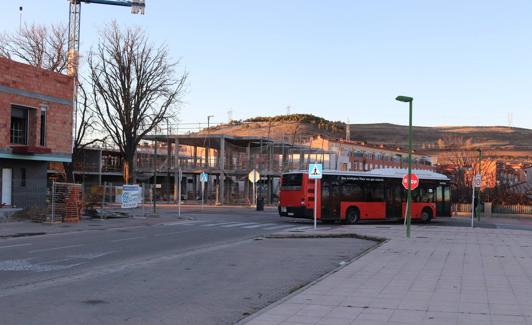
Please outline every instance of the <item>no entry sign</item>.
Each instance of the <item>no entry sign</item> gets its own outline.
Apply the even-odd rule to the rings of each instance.
[[[416,174],[412,173],[411,176],[411,190],[413,190],[417,188],[419,184],[419,180]],[[408,190],[408,174],[407,174],[403,177],[402,182],[404,188]]]

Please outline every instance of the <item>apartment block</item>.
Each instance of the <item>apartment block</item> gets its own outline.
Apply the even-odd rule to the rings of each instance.
[[[47,168],[49,162],[70,162],[72,151],[73,101],[73,78],[68,76],[27,65],[4,58],[0,58],[0,184],[1,205],[5,207],[19,207],[24,208],[46,205],[47,184]]]

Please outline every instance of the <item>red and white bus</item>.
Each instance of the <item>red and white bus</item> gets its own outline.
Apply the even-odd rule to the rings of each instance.
[[[369,172],[352,172],[324,171],[322,180],[318,180],[317,203],[317,218],[325,223],[341,221],[347,224],[356,223],[361,220],[399,220],[405,217],[407,193],[402,184],[402,178],[408,172],[404,169],[377,169]],[[429,171],[416,170],[415,172],[419,179],[419,187],[412,191],[412,219],[428,222],[435,217],[451,217],[450,188],[450,179],[444,175]],[[281,178],[280,200],[278,209],[281,216],[301,218],[313,218],[314,200],[314,180],[309,179],[306,171],[285,173]]]

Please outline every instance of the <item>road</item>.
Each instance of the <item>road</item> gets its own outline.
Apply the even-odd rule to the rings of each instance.
[[[99,227],[98,231],[71,232],[0,240],[0,324],[231,324],[279,299],[336,268],[373,246],[375,242],[349,238],[291,239],[273,239],[264,236],[282,230],[297,232],[312,225],[307,221],[278,217],[275,211],[258,212],[240,208],[227,208],[184,211],[185,220],[164,218],[164,222],[154,222],[129,227],[111,228]],[[175,211],[161,209],[162,216],[175,216]]]

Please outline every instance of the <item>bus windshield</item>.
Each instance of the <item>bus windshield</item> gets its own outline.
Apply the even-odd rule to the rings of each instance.
[[[282,177],[282,181],[281,186],[284,188],[300,188],[302,185],[303,178],[303,174],[299,173],[297,174],[284,174]]]

